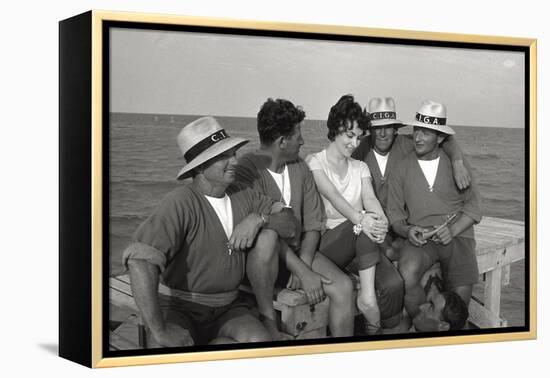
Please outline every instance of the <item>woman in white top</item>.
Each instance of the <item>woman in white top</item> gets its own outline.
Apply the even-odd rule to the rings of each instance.
[[[383,242],[388,228],[387,219],[373,190],[370,172],[365,162],[350,158],[352,153],[363,136],[368,125],[368,119],[360,106],[351,95],[345,95],[331,109],[327,123],[330,143],[326,149],[308,156],[306,160],[312,172],[325,206],[327,217],[327,230],[321,238],[320,251],[344,270],[356,256],[361,286],[357,300],[358,307],[367,320],[367,334],[381,333],[382,328],[392,328],[400,323],[403,303],[403,281],[395,268],[380,250],[378,243]]]

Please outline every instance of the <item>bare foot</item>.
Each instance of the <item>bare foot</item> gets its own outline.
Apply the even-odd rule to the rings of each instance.
[[[276,320],[267,317],[262,314],[260,314],[260,319],[263,324],[266,328],[270,334],[273,341],[278,341],[283,340],[281,333],[278,328]]]

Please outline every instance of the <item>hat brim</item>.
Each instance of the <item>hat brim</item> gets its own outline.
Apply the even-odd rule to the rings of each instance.
[[[449,135],[454,135],[455,131],[449,126],[445,125],[436,125],[428,124],[417,121],[413,121],[409,123],[407,125],[420,127],[437,131]]]
[[[193,169],[205,163],[209,160],[233,148],[240,148],[250,141],[243,138],[237,137],[230,137],[219,142],[210,147],[197,156],[192,160],[185,165],[179,172],[177,176],[177,180],[182,180],[188,178],[191,174]]]
[[[406,125],[402,123],[403,122],[397,119],[381,119],[379,120],[371,120],[370,122],[370,126],[373,127],[378,127],[387,126],[391,125],[398,128],[406,126]]]

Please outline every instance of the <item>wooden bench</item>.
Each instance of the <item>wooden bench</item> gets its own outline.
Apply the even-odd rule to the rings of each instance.
[[[146,348],[146,342],[145,327],[141,319],[140,314],[132,294],[129,275],[119,275],[121,276],[110,277],[109,282],[110,287],[109,294],[109,300],[110,304],[127,311],[128,315],[115,329],[110,331],[109,339],[109,343],[111,350],[124,350],[142,348]]]
[[[525,228],[523,222],[489,217],[485,217],[480,224],[475,226],[476,250],[479,271],[485,283],[485,289],[481,298],[473,297],[469,307],[471,323],[480,328],[506,327],[506,320],[500,317],[501,287],[509,282],[511,264],[525,258]],[[276,293],[273,304],[280,316],[281,330],[289,339],[305,339],[326,337],[326,327],[328,323],[328,299],[314,306],[308,305],[306,296],[302,292],[283,289]],[[113,349],[121,348],[126,349],[141,347],[145,347],[145,334],[136,305],[133,299],[128,275],[110,277],[110,304],[129,310],[130,316],[121,326],[137,326],[137,338],[132,342],[127,335],[121,335],[121,331],[117,328],[111,332],[110,344]]]
[[[301,339],[322,338],[326,337],[328,318],[328,299],[314,306],[310,306],[304,293],[287,289],[282,289],[275,292],[274,307],[279,315],[281,330],[285,339]],[[110,345],[112,349],[119,350],[142,348],[146,346],[145,328],[139,316],[139,311],[132,295],[129,275],[121,275],[110,278],[109,300],[111,305],[127,310],[129,315],[118,327],[110,332]],[[250,288],[241,287],[246,294],[252,295]]]

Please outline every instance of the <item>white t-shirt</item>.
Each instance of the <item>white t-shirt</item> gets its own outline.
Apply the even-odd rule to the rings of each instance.
[[[383,177],[385,174],[385,172],[389,156],[390,153],[388,152],[385,156],[378,153],[373,149],[374,150],[372,150],[377,161],[380,171]]]
[[[436,159],[430,160],[418,160],[420,166],[428,183],[429,187],[429,191],[433,191],[433,187],[437,173],[439,161],[440,159],[438,156]]]
[[[225,196],[221,198],[218,198],[204,195],[205,197],[213,207],[221,223],[226,234],[229,240],[233,230],[233,216],[231,202],[230,198],[226,193]]]
[[[268,169],[267,170],[271,175],[274,179],[278,186],[282,195],[280,202],[283,202],[286,206],[290,206],[291,193],[290,180],[289,175],[288,168],[286,164],[282,173],[277,173],[272,171]]]
[[[317,153],[309,155],[306,159],[311,171],[319,170],[323,170],[326,175],[343,197],[351,206],[359,211],[363,210],[363,206],[361,194],[362,184],[362,179],[371,177],[370,170],[365,162],[349,158],[348,161],[348,169],[346,175],[342,178],[330,169],[328,163],[326,156],[326,149]],[[331,229],[336,227],[348,219],[337,211],[327,198],[321,196],[324,202],[327,218],[327,228]]]

